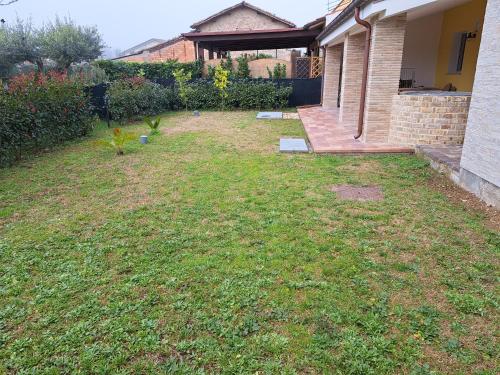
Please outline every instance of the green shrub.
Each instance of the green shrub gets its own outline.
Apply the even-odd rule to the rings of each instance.
[[[242,79],[249,79],[250,77],[249,59],[245,56],[241,56],[237,58],[238,66],[236,74],[237,78]]]
[[[186,84],[186,100],[185,104],[187,108],[196,110],[205,109],[220,109],[224,98],[226,108],[243,109],[266,109],[283,108],[287,106],[292,90],[291,86],[279,85],[275,82],[252,80],[240,80],[230,81],[226,90],[228,95],[223,98],[212,80],[195,80]],[[182,107],[179,91],[169,87],[166,88],[139,77],[115,81],[108,89],[109,109],[113,120],[123,122],[145,116],[152,116],[166,111],[178,109]]]
[[[180,63],[175,60],[171,60],[160,63],[138,63],[118,61],[100,60],[93,63],[96,66],[104,70],[111,81],[112,81],[141,76],[149,80],[172,79],[174,78],[173,74],[176,70],[183,69],[186,73],[190,72],[193,78],[197,78],[201,77],[202,63],[199,61],[188,63]]]
[[[82,81],[68,78],[65,74],[51,72],[47,75],[42,74],[35,77],[35,73],[17,76],[11,79],[8,90],[0,89],[0,166],[9,165],[24,154],[42,149],[88,134],[94,124],[90,100],[83,87]]]
[[[121,122],[135,119],[141,116],[149,116],[156,115],[165,111],[177,109],[179,105],[179,100],[172,88],[167,88],[139,77],[135,77],[116,81],[111,84],[107,92],[109,109],[112,119]]]
[[[268,109],[283,108],[287,106],[289,98],[292,93],[292,87],[288,86],[280,86],[276,83],[265,81],[243,80],[230,81],[227,90],[227,96],[225,100],[226,107],[237,109]],[[222,99],[217,88],[209,81],[200,80],[190,84],[192,90],[188,99],[188,107],[191,109],[213,109],[220,108],[222,104]]]

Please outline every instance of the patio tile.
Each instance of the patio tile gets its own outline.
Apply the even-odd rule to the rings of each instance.
[[[319,107],[313,107],[299,108],[298,112],[303,124],[313,151],[317,153],[359,154],[366,153],[413,153],[413,149],[396,145],[381,143],[364,143],[359,140],[355,140],[354,137],[356,130],[356,126],[341,124],[338,120],[338,110],[334,109],[326,109]]]

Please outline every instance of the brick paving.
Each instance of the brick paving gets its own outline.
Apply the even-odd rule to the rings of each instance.
[[[338,109],[325,109],[319,106],[313,107],[298,108],[298,112],[303,124],[314,153],[352,154],[375,153],[414,153],[413,148],[404,147],[397,145],[393,145],[382,143],[364,143],[359,140],[355,140],[356,126],[341,124],[338,119]]]

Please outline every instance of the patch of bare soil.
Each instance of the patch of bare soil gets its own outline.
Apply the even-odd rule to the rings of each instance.
[[[436,173],[428,182],[430,188],[443,194],[453,203],[461,205],[465,211],[473,213],[479,213],[485,216],[485,225],[492,230],[500,232],[500,210],[488,205],[473,194],[461,188],[445,177]]]
[[[344,185],[336,185],[331,188],[331,191],[336,193],[338,198],[342,200],[368,201],[378,201],[383,200],[384,196],[381,190],[378,186],[366,186]]]
[[[284,112],[283,115],[283,119],[290,120],[300,120],[300,117],[298,113],[290,112]]]

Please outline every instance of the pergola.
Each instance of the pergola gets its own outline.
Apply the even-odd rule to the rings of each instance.
[[[184,37],[194,42],[197,46],[197,50],[198,58],[203,58],[203,50],[208,50],[211,59],[214,52],[219,53],[227,51],[242,51],[263,50],[297,48],[309,48],[316,42],[316,38],[320,33],[321,29],[291,28],[280,28],[282,29],[264,30],[254,30],[214,32],[192,32],[183,34]]]

